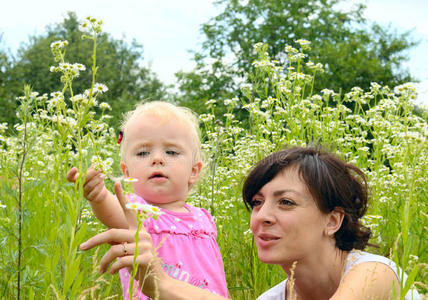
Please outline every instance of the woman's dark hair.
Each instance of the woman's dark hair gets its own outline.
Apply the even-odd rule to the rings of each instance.
[[[335,234],[336,247],[342,250],[348,251],[352,249],[364,249],[367,244],[371,234],[371,230],[361,224],[360,219],[365,213],[367,209],[367,182],[364,173],[357,167],[343,161],[331,153],[325,152],[317,146],[295,147],[276,152],[261,160],[252,170],[246,179],[243,188],[243,197],[245,204],[249,209],[253,207],[253,197],[265,184],[269,182],[279,173],[288,167],[295,167],[300,177],[306,185],[321,212],[328,213],[337,208],[341,208],[345,214],[341,227]]]

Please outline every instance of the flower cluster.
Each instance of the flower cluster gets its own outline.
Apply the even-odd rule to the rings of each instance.
[[[373,242],[381,246],[381,251],[388,251],[404,225],[399,222],[392,223],[387,220],[405,220],[402,214],[428,210],[427,202],[421,199],[427,190],[426,171],[428,164],[428,126],[426,117],[416,115],[413,111],[414,87],[410,84],[404,84],[392,89],[373,82],[367,92],[356,86],[343,95],[329,89],[324,89],[318,94],[310,94],[314,72],[322,72],[322,65],[308,60],[306,54],[291,46],[285,48],[288,59],[283,67],[268,56],[266,44],[258,43],[253,48],[257,58],[253,61],[254,73],[247,77],[254,80],[241,84],[242,96],[224,100],[226,109],[224,125],[216,120],[216,107],[212,107],[212,112],[201,116],[206,139],[202,146],[207,158],[207,164],[210,168],[200,182],[198,192],[190,195],[193,204],[211,208],[215,213],[220,232],[228,227],[223,225],[232,223],[243,232],[248,229],[239,189],[244,177],[254,164],[269,153],[283,147],[296,145],[303,146],[311,142],[320,142],[334,148],[338,155],[363,169],[367,175],[371,194],[369,213],[362,221],[373,230]],[[423,222],[416,218],[407,220],[407,225],[414,232],[423,232]],[[248,123],[237,121],[236,111],[242,108],[248,111]],[[296,41],[302,49],[310,44],[303,40]],[[417,256],[422,254],[414,250]],[[413,239],[421,240],[413,235]]]
[[[80,30],[85,33],[92,33],[97,34],[101,33],[102,29],[103,21],[90,16],[87,16],[85,20],[80,26]]]
[[[50,69],[51,72],[60,72],[67,76],[68,76],[73,79],[78,77],[80,75],[80,71],[84,71],[87,69],[86,68],[83,64],[79,63],[75,63],[73,64],[65,62],[61,62],[58,66],[51,66]]]
[[[159,207],[148,204],[144,204],[137,202],[130,202],[126,204],[126,208],[129,209],[136,211],[140,216],[144,216],[144,218],[151,217],[156,220],[160,215],[164,214],[160,209]]]

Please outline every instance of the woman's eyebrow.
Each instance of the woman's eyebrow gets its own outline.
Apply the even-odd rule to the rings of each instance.
[[[255,193],[254,196],[264,196],[262,195],[264,194],[259,191]]]
[[[298,195],[300,195],[301,194],[297,191],[293,189],[285,189],[283,190],[278,190],[273,192],[273,196],[276,197],[280,196],[287,193],[292,193]],[[264,196],[262,192],[259,191],[255,193],[254,196]]]
[[[278,190],[273,193],[273,195],[277,197],[278,196],[282,195],[286,193],[293,193],[297,195],[299,195],[301,194],[297,191],[293,189],[286,189],[282,190]]]

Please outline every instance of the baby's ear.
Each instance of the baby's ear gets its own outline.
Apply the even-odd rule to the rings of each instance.
[[[129,174],[128,169],[125,163],[126,162],[121,162],[120,165],[122,172],[124,177],[129,177]]]
[[[200,161],[196,163],[192,166],[191,174],[189,178],[189,187],[193,185],[197,180],[201,171],[203,163]]]

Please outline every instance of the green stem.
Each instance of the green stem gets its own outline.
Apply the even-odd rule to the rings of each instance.
[[[137,258],[139,254],[138,241],[139,243],[139,233],[141,229],[143,223],[141,220],[141,212],[139,212],[137,218],[138,226],[137,224],[137,229],[135,233],[135,238],[134,236],[136,246],[134,252],[133,263],[133,267],[130,280],[128,292],[129,298],[131,300],[133,299],[133,288],[134,280],[138,271]]]
[[[21,160],[19,169],[18,182],[18,261],[17,266],[18,264],[17,285],[17,299],[20,299],[21,281],[21,271],[22,249],[22,190],[22,176],[26,155],[27,150],[26,146],[27,136],[27,119],[28,107],[29,99],[31,91],[27,85],[25,88],[25,95],[26,103],[23,104],[25,110],[23,115],[24,121],[24,127],[23,148],[23,152]]]

